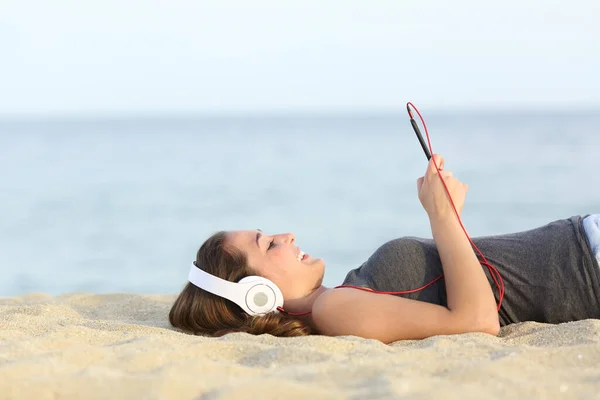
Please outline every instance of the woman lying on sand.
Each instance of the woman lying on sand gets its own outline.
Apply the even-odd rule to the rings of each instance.
[[[217,232],[201,246],[190,274],[190,280],[170,310],[169,318],[172,325],[187,332],[217,336],[232,332],[265,333],[280,336],[299,336],[313,333],[333,336],[350,335],[377,339],[386,343],[404,339],[420,339],[436,335],[481,332],[497,335],[501,326],[524,321],[555,323],[600,317],[600,215],[578,216],[552,222],[544,226],[524,232],[475,238],[473,242],[502,277],[505,288],[500,310],[497,303],[502,298],[491,273],[483,268],[460,224],[438,174],[443,178],[460,216],[468,188],[445,169],[442,156],[434,155],[424,175],[417,182],[419,199],[429,217],[433,240],[414,237],[403,237],[384,244],[360,267],[349,272],[342,284],[349,287],[328,288],[322,285],[325,262],[302,252],[292,234],[268,235],[259,231]],[[212,277],[238,283],[243,277],[258,276],[269,280],[228,284]],[[422,290],[400,296],[373,292],[409,291],[425,286]],[[239,304],[217,295],[214,291],[235,301]]]

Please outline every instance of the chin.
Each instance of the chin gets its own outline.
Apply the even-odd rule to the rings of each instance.
[[[323,272],[325,270],[326,264],[324,260],[320,259],[318,259],[318,261],[315,266],[317,266],[321,268],[322,268]]]

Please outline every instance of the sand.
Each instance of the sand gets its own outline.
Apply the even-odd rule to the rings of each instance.
[[[397,342],[389,345],[356,337],[323,337],[279,338],[266,335],[231,334],[220,338],[199,337],[181,333],[169,327],[167,315],[174,296],[75,293],[58,296],[39,294],[0,299],[0,399],[232,399],[292,399],[443,398],[447,399],[580,398],[600,399],[600,320],[588,320],[556,325],[533,323],[516,324],[503,329],[499,337],[477,334],[432,337],[426,340]]]

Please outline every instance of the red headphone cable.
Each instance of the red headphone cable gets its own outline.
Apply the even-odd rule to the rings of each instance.
[[[490,264],[482,253],[469,236],[464,226],[444,180],[440,173],[438,174],[443,184],[456,216],[462,229],[472,246],[483,260],[479,260],[481,265],[487,267],[493,280],[499,291],[499,298],[496,310],[500,310],[504,296],[505,287],[504,282],[498,270]],[[400,295],[414,293],[422,290],[438,281],[445,276],[442,274],[428,283],[418,288],[404,291],[387,292],[377,291],[367,288],[349,285],[340,285],[333,288],[352,288],[379,294]],[[407,102],[407,108],[409,115],[412,121],[413,117],[410,108],[412,107],[418,115],[426,133],[428,148],[430,154],[434,154],[431,143],[430,138],[426,124],[421,114],[414,104]],[[310,314],[311,311],[300,313],[294,313],[285,311],[282,307],[277,307],[278,310],[292,316],[302,316]],[[440,170],[434,158],[433,161],[438,173]],[[424,151],[427,153],[425,146]]]

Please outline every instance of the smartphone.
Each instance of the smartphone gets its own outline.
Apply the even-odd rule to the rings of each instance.
[[[426,156],[428,161],[431,159],[431,155],[426,143],[423,138],[423,137],[415,120],[409,111],[409,116],[411,116],[410,121],[414,131],[419,141]]]

